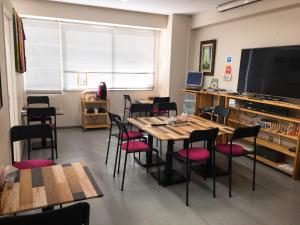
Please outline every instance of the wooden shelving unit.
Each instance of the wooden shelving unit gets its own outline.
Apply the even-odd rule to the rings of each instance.
[[[268,118],[276,121],[279,123],[296,123],[299,127],[300,123],[300,117],[295,117],[300,115],[300,105],[277,101],[262,100],[244,96],[239,96],[223,93],[200,91],[193,91],[182,89],[181,91],[185,93],[196,94],[196,101],[195,114],[198,114],[200,109],[217,105],[223,105],[223,106],[231,109],[231,113],[228,121],[228,125],[233,127],[250,126],[254,124],[252,117],[263,118]],[[300,179],[300,134],[297,136],[292,135],[276,130],[268,128],[262,128],[259,136],[257,140],[257,144],[283,155],[284,161],[280,162],[274,162],[261,156],[257,156],[258,161],[280,171],[292,176],[295,179]],[[289,110],[293,116],[291,117],[287,117],[273,114],[240,107],[245,101],[281,107]],[[286,163],[290,164],[294,168],[292,172],[282,168],[279,166]],[[252,139],[245,139],[245,143],[253,143]],[[235,105],[229,104],[230,100],[235,100]],[[295,151],[290,151],[290,146],[295,147]],[[273,142],[272,139],[278,140],[278,142]],[[287,142],[289,146],[285,146]],[[249,158],[253,157],[251,154]],[[249,115],[252,115],[250,118]],[[270,138],[263,138],[268,137]]]
[[[81,99],[82,111],[82,127],[84,131],[87,129],[104,128],[108,128],[109,126],[109,117],[107,112],[109,109],[109,100],[102,100],[98,98],[97,97],[95,92],[87,92],[89,93],[84,93],[84,95]],[[100,112],[99,114],[98,109],[101,108],[105,110],[105,112]],[[88,113],[88,109],[93,110],[93,112],[92,113]]]

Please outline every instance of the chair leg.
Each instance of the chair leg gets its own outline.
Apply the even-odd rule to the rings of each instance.
[[[127,156],[128,154],[126,150],[126,152],[124,164],[123,175],[122,182],[121,191],[123,191],[124,185],[125,176],[126,168],[127,160]]]
[[[116,154],[115,159],[114,170],[113,177],[115,177],[116,167],[118,159],[119,145],[119,141],[118,139]]]
[[[233,196],[232,195],[231,193],[232,179],[232,158],[233,157],[229,156],[229,197]]]
[[[192,162],[190,162],[189,165],[189,177],[188,178],[190,182],[191,176],[192,166],[191,168],[192,164]]]
[[[186,161],[186,206],[190,205],[189,204],[189,178],[188,180],[189,174],[189,163],[190,162]]]
[[[111,135],[109,135],[109,137],[107,149],[106,157],[105,164],[107,164],[109,152],[111,139]]]
[[[253,175],[252,186],[252,190],[255,191],[255,181],[256,167],[256,154],[254,153],[253,168]]]
[[[31,142],[32,141],[28,140],[28,147],[27,145],[28,151],[28,160],[30,160],[31,144]]]
[[[213,166],[212,170],[213,176],[213,196],[215,199],[216,195],[216,176],[215,172],[216,174],[215,167],[215,150],[212,150],[213,158]]]
[[[119,174],[120,169],[121,155],[122,150],[121,147],[121,142],[118,147],[119,147],[119,158],[118,165],[118,169],[117,173]]]

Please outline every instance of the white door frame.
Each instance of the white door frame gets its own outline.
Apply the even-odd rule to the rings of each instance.
[[[3,5],[3,14],[5,41],[6,66],[7,74],[7,78],[9,105],[9,117],[10,125],[11,127],[19,124],[19,113],[17,101],[17,90],[16,84],[17,86],[15,67],[15,63],[14,54],[15,56],[14,47],[13,28],[12,17],[12,13],[9,12],[11,11],[6,9],[5,5]],[[15,152],[14,153],[15,157],[15,161],[20,159],[20,143],[19,145],[18,143],[14,145]]]

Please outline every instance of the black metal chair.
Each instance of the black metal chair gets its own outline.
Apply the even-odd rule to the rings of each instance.
[[[43,107],[50,107],[50,101],[48,96],[28,96],[27,99],[27,108],[31,108],[35,106],[33,105],[41,105]],[[31,121],[41,121],[41,118],[38,116],[34,117],[29,117],[27,118]],[[47,117],[49,118],[44,118],[51,123],[51,117]]]
[[[10,135],[11,151],[12,165],[19,169],[25,169],[49,166],[53,165],[54,154],[53,145],[54,147],[53,139],[53,135],[52,128],[47,124],[35,124],[37,125],[19,126],[15,126],[10,129]],[[50,139],[51,145],[52,156],[52,160],[30,160],[31,140],[34,138],[46,138]],[[27,141],[28,151],[28,160],[17,162],[15,161],[14,152],[14,142],[18,142],[16,141]]]
[[[90,205],[85,202],[82,202],[72,205],[59,209],[46,211],[38,213],[26,215],[11,216],[5,217],[0,218],[0,224],[11,225],[68,225],[89,225],[90,219]]]
[[[157,104],[157,108],[159,112],[163,112],[169,116],[170,116],[170,110],[172,113],[173,111],[176,117],[177,115],[177,104],[174,102],[161,102]],[[162,141],[160,141],[160,155],[162,155]],[[158,143],[158,139],[157,142],[155,143]]]
[[[130,95],[126,94],[122,95],[124,96],[124,105],[123,120],[121,121],[125,122],[126,112],[128,113],[128,117],[130,117],[130,111],[132,103]]]
[[[158,111],[162,112],[166,112],[169,117],[170,115],[170,111],[171,111],[175,112],[175,116],[177,116],[177,104],[174,102],[161,102],[157,104]]]
[[[167,112],[166,110],[160,111],[159,112],[158,105],[159,103],[163,103],[170,102],[170,97],[155,97],[153,98],[152,111],[152,115],[157,115],[166,114]]]
[[[178,151],[179,152],[175,154],[175,157],[180,158],[180,159],[185,161],[186,167],[186,204],[188,207],[189,201],[189,183],[191,175],[191,167],[192,163],[197,162],[205,162],[214,157],[211,157],[211,154],[213,154],[213,149],[219,130],[218,128],[212,128],[214,129],[204,130],[196,130],[192,132],[191,133],[189,138],[185,145],[186,145],[186,147]],[[206,141],[208,144],[208,148],[194,147],[192,147],[192,144],[196,142],[200,142],[201,141]],[[214,161],[213,164],[213,197],[215,197],[215,184]]]
[[[128,154],[133,153],[140,152],[138,153],[145,152],[151,152],[152,155],[153,150],[157,155],[157,164],[158,180],[160,185],[160,181],[159,158],[159,154],[157,150],[153,148],[147,143],[143,141],[130,140],[128,132],[125,123],[117,119],[118,128],[120,133],[118,143],[120,143],[120,147],[118,151],[117,149],[116,156],[116,160],[118,157],[118,153],[119,155],[119,166],[120,164],[121,154],[122,150],[125,151],[125,158],[124,165],[122,182],[121,191],[123,191],[126,170],[127,158]],[[114,169],[114,173],[115,175],[117,161],[115,161]],[[147,174],[150,166],[151,165],[147,165]],[[120,138],[124,135],[124,133],[126,138]]]
[[[121,117],[119,115],[108,112],[110,120],[110,127],[108,143],[107,149],[106,158],[105,164],[107,164],[110,147],[111,138],[114,137],[116,137],[118,140],[119,138],[119,133],[112,133],[113,125],[117,125],[117,118],[120,122],[121,121]],[[143,136],[143,133],[136,131],[130,130],[129,132],[128,130],[129,139],[132,140],[145,138]],[[123,136],[121,138],[125,140],[126,137],[124,133]],[[117,148],[119,148],[119,144],[118,142]]]
[[[149,116],[151,113],[152,108],[151,104],[150,104],[135,103],[131,105],[130,113],[130,117],[136,117]]]
[[[254,126],[252,127],[246,127],[236,128],[232,136],[229,144],[217,144],[215,147],[215,151],[216,151],[224,155],[228,158],[228,163],[229,185],[229,197],[231,197],[231,193],[232,173],[232,158],[235,157],[245,156],[248,154],[252,154],[254,155],[253,160],[253,172],[252,189],[254,192],[255,188],[255,181],[256,159],[256,140],[260,130],[260,126]],[[253,142],[253,146],[254,150],[250,152],[246,150],[241,146],[237,144],[233,144],[233,141],[238,140],[244,138],[250,138],[252,137],[254,138]],[[214,160],[212,161],[215,161],[215,156],[214,154]]]
[[[229,108],[225,108],[221,106],[216,106],[213,111],[212,114],[212,120],[214,120],[219,123],[222,123],[226,125],[227,123],[228,118],[230,113],[230,109]]]
[[[46,123],[47,118],[51,118],[51,122],[53,117],[53,120],[54,121],[48,124],[52,129],[54,133],[54,141],[56,154],[56,158],[58,158],[57,141],[57,132],[56,115],[56,111],[55,107],[48,107],[46,108],[28,108],[27,111],[27,123],[29,126],[31,122],[34,122],[29,119],[31,117],[40,117],[41,121],[42,124]],[[48,147],[46,146],[47,144],[43,139],[42,141],[42,147]]]

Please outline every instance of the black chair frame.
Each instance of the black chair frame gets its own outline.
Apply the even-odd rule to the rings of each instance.
[[[130,95],[126,94],[124,94],[124,105],[123,120],[121,121],[125,122],[126,112],[127,110],[128,116],[129,118],[130,116],[130,111],[132,103]]]
[[[117,119],[117,123],[120,133],[119,131],[118,145],[120,146],[117,150],[116,154],[116,158],[114,168],[114,176],[115,178],[116,166],[118,160],[118,173],[119,171],[122,151],[121,146],[125,140],[126,144],[127,142],[127,146],[125,152],[125,158],[123,172],[122,183],[121,187],[121,191],[123,191],[124,187],[124,183],[126,170],[127,158],[128,154],[134,153],[137,152],[141,153],[142,152],[149,152],[149,151],[153,152],[154,151],[156,153],[157,157],[157,165],[158,181],[160,185],[160,171],[159,164],[160,160],[158,150],[157,150],[153,148],[140,150],[141,151],[136,151],[132,152],[128,151],[129,142],[131,141],[129,138],[123,139],[121,139],[122,134],[124,134],[125,133],[128,138],[128,132],[127,129],[126,124],[121,121]],[[147,173],[148,173],[150,165],[147,165],[146,167]],[[118,159],[119,157],[119,161]]]
[[[45,108],[28,108],[27,111],[27,123],[29,126],[31,122],[30,117],[40,117],[41,119],[41,123],[44,124],[46,123],[47,118],[51,118],[51,122],[53,117],[53,123],[51,123],[54,134],[54,145],[56,154],[56,158],[58,158],[57,141],[57,128],[56,115],[56,111],[55,107],[47,107]],[[42,140],[42,148],[47,147],[45,142],[46,141]],[[29,154],[30,156],[30,151]]]
[[[47,124],[37,124],[35,125],[29,125],[27,126],[23,125],[19,126],[15,126],[10,129],[10,134],[11,152],[12,164],[16,163],[15,162],[14,151],[14,142],[27,140],[28,152],[28,159],[30,159],[31,139],[38,138],[46,138],[50,139],[51,144],[51,148],[52,160],[54,159],[54,148],[53,150],[54,145],[52,128]]]
[[[190,205],[189,204],[189,183],[191,176],[191,165],[195,161],[189,159],[189,148],[193,146],[191,145],[196,142],[200,142],[203,141],[207,142],[207,150],[212,154],[214,154],[213,147],[214,149],[215,142],[218,135],[219,129],[217,128],[211,128],[213,129],[205,130],[196,130],[192,132],[191,133],[189,139],[185,142],[186,158],[178,155],[179,154],[175,154],[175,157],[180,159],[184,161],[186,165],[186,206]],[[213,179],[213,197],[215,197],[215,165],[214,161],[211,169],[211,165],[210,165],[207,160],[206,165],[206,172],[208,175],[209,170],[212,169]],[[215,158],[211,156],[211,160]]]
[[[234,157],[238,157],[245,156],[249,154],[253,154],[253,167],[252,184],[252,188],[253,192],[255,189],[255,185],[256,161],[256,141],[260,130],[260,126],[258,124],[257,126],[236,128],[231,138],[229,143],[230,147],[230,152],[229,154],[225,154],[228,159],[228,165],[229,185],[229,197],[233,196],[232,195],[232,158]],[[252,137],[253,139],[253,151],[245,151],[244,154],[237,155],[233,155],[232,153],[232,149],[233,141],[235,141],[244,138],[250,138]],[[215,161],[215,155],[214,153],[214,157],[213,161]],[[219,153],[224,155],[224,153]]]
[[[89,225],[90,221],[90,205],[86,202],[81,202],[76,204],[64,207],[60,209],[44,211],[39,213],[26,215],[11,216],[5,217],[0,218],[0,224],[11,225],[48,225],[52,225],[56,224],[61,225]]]

